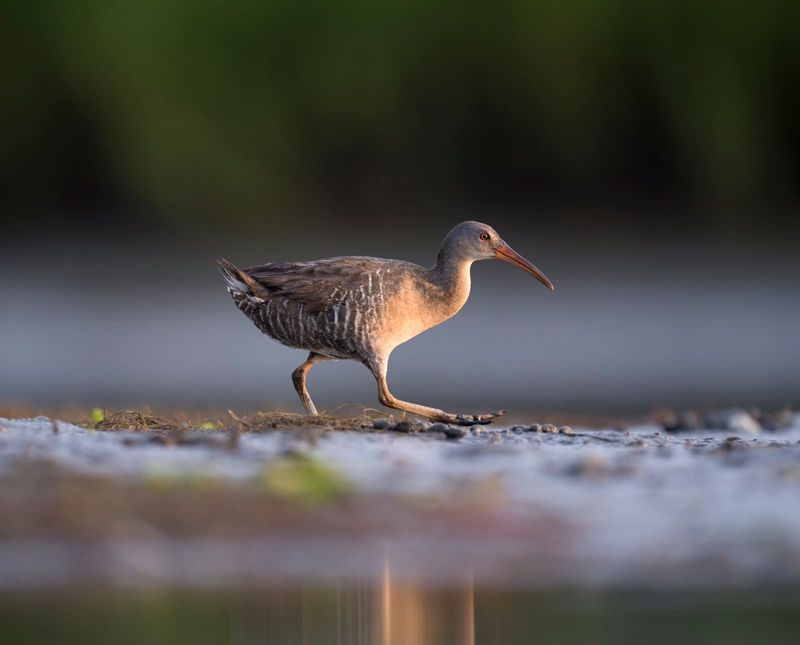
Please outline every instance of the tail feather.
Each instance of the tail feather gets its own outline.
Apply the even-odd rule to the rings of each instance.
[[[240,293],[246,295],[254,295],[254,288],[253,280],[238,268],[224,258],[219,258],[218,263],[219,269],[226,282],[231,293]]]

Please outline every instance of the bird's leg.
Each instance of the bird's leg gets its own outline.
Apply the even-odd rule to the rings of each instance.
[[[482,424],[489,424],[496,418],[506,413],[506,409],[487,414],[477,415],[468,415],[448,413],[442,410],[418,404],[403,401],[396,398],[389,390],[386,375],[387,367],[385,363],[370,368],[377,381],[379,397],[380,402],[385,406],[405,411],[425,417],[434,421],[451,424],[468,426]]]
[[[306,387],[307,371],[315,364],[329,359],[328,357],[314,352],[310,352],[307,360],[298,367],[292,373],[292,381],[306,411],[310,415],[317,415],[318,413]]]

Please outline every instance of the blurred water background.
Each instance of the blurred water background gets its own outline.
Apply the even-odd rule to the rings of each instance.
[[[775,405],[796,400],[800,374],[798,181],[800,177],[800,44],[795,35],[800,9],[796,3],[638,2],[447,3],[197,2],[183,5],[119,1],[104,4],[7,2],[0,25],[4,87],[0,156],[3,269],[0,275],[0,399],[38,404],[145,402],[188,405],[297,405],[288,374],[304,355],[268,342],[232,307],[214,268],[220,254],[241,265],[346,254],[381,255],[431,263],[443,233],[462,219],[486,220],[554,280],[555,295],[509,266],[476,265],[472,298],[458,317],[397,350],[389,374],[402,398],[458,407],[640,409],[658,405]],[[362,366],[340,363],[315,368],[309,385],[319,405],[331,408],[344,401],[376,402],[374,382]]]
[[[662,405],[778,405],[796,400],[800,371],[800,301],[796,294],[796,271],[773,255],[762,258],[739,252],[728,255],[694,247],[637,240],[625,248],[597,240],[551,239],[520,231],[510,221],[499,229],[553,278],[558,289],[552,294],[524,273],[504,264],[486,262],[473,267],[473,296],[458,317],[400,347],[393,356],[390,375],[395,388],[407,398],[470,407],[562,408],[622,411]],[[216,270],[215,254],[223,254],[247,265],[266,259],[312,258],[340,253],[372,253],[429,262],[440,233],[408,227],[418,235],[367,225],[354,228],[353,235],[308,237],[309,226],[292,229],[285,244],[268,231],[249,240],[226,240],[199,246],[150,240],[133,245],[118,242],[111,246],[80,240],[42,252],[41,247],[5,254],[10,267],[0,285],[3,314],[0,318],[0,390],[8,399],[49,404],[77,403],[118,405],[142,401],[165,405],[253,406],[297,404],[289,375],[306,354],[268,341],[234,307]],[[377,406],[374,381],[366,369],[352,361],[319,365],[309,381],[319,404],[329,409],[349,400]]]

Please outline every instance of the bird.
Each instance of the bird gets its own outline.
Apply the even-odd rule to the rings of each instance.
[[[397,399],[388,388],[387,374],[390,355],[396,347],[455,315],[467,301],[471,286],[470,268],[474,262],[491,259],[502,260],[526,271],[552,291],[555,286],[544,273],[509,246],[490,225],[466,220],[452,228],[443,239],[432,267],[427,268],[407,261],[359,256],[347,256],[300,262],[276,262],[240,269],[221,257],[218,264],[234,303],[264,334],[286,346],[309,351],[307,359],[292,372],[292,382],[308,415],[319,414],[307,389],[307,373],[316,364],[333,359],[358,361],[368,368],[377,382],[379,402],[385,406],[447,424],[467,426],[490,423],[508,411],[502,410],[486,414],[460,414]]]

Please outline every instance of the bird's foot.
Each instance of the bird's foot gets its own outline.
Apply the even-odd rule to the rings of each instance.
[[[501,410],[490,413],[474,415],[454,414],[446,414],[436,420],[448,424],[465,426],[482,425],[490,424],[495,419],[507,413],[507,410]]]

